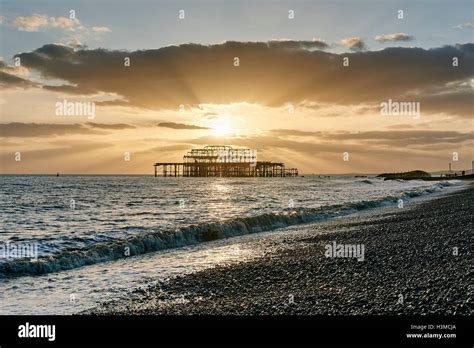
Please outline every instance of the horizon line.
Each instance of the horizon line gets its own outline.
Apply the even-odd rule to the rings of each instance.
[[[57,176],[59,173],[59,176],[150,176],[154,177],[153,173],[148,174],[146,173],[135,174],[117,173],[65,173],[58,172],[54,173],[0,173],[0,176]],[[357,172],[335,173],[302,173],[298,176],[316,176],[320,175],[329,176],[338,176],[361,175],[379,175],[385,173],[401,173],[413,171],[421,169],[417,169],[413,170],[373,173]],[[465,171],[466,172],[472,172],[472,169],[459,169],[457,170],[452,170],[453,173]],[[427,173],[450,172],[447,170],[436,170],[434,171],[426,171]]]

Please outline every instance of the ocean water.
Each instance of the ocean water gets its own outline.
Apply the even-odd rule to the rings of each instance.
[[[262,231],[266,235],[290,226],[327,219],[385,205],[408,204],[413,197],[426,196],[460,184],[456,182],[387,181],[377,178],[332,177],[324,178],[313,176],[294,178],[157,178],[145,176],[1,176],[0,201],[0,314],[71,314],[93,306],[96,302],[128,295],[130,291],[142,284],[224,263],[237,262],[260,255],[244,245],[251,245],[252,237]]]

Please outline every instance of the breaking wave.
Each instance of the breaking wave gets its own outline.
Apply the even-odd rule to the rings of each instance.
[[[359,181],[359,182],[367,184],[373,184],[373,182],[372,181],[368,179],[366,179]]]

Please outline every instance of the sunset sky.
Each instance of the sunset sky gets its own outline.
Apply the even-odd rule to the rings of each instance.
[[[472,139],[474,85],[473,1],[149,1],[32,1],[2,0],[0,18],[0,173],[152,174],[154,161],[180,161],[187,150],[210,144],[226,144],[257,149],[259,159],[282,161],[304,173],[371,173],[420,169],[430,171],[446,169],[451,161],[454,169],[470,169],[473,158]],[[56,104],[62,101],[95,103],[95,117],[56,115]],[[420,117],[401,115],[381,115],[381,104],[388,101],[420,103]],[[343,161],[343,152],[349,152],[349,161]],[[343,66],[344,57],[349,58],[349,66]],[[294,19],[288,18],[290,9],[294,11]],[[179,10],[184,10],[184,19],[179,18]],[[453,57],[458,58],[458,66],[453,66]],[[130,58],[130,67],[124,64],[125,58]],[[457,153],[459,161],[453,161],[453,152]],[[15,57],[20,59],[20,66],[15,66]],[[130,161],[125,161],[125,153],[130,153]],[[22,160],[14,160],[18,151]],[[403,19],[397,18],[403,9]]]

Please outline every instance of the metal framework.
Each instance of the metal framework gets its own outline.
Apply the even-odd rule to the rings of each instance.
[[[241,149],[235,149],[230,146],[224,145],[213,145],[198,149],[192,149],[183,156],[183,162],[160,162],[154,164],[154,176],[173,177],[294,177],[298,176],[298,170],[295,168],[285,168],[284,163],[279,162],[257,161],[257,155],[255,150],[245,148]]]

